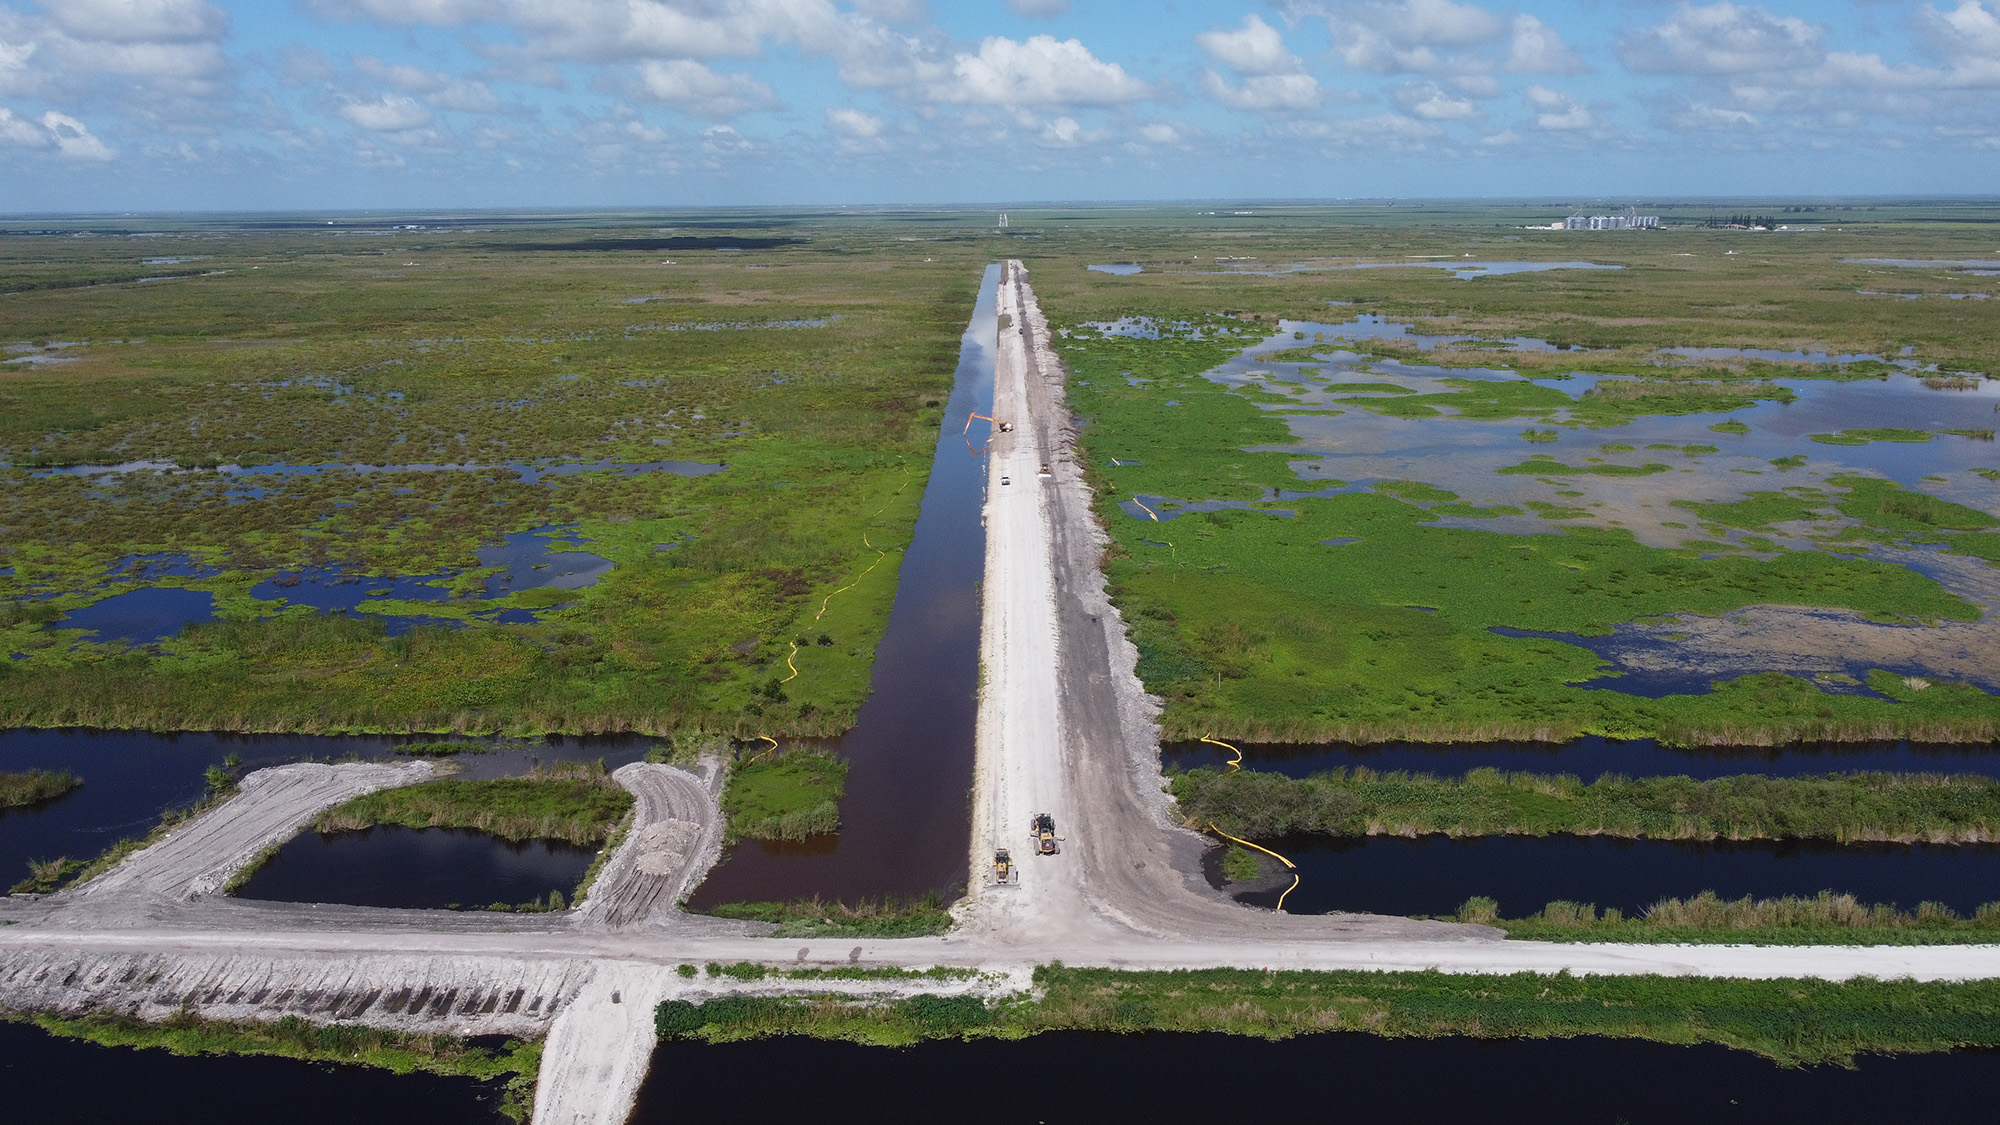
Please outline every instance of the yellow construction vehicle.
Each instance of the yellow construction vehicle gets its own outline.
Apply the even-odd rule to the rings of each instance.
[[[1009,433],[1013,431],[1014,427],[1012,423],[1003,421],[978,413],[970,413],[963,433],[969,434],[970,424],[973,419],[983,419],[993,423],[999,433]]]
[[[994,854],[993,864],[995,880],[998,885],[1009,885],[1017,878],[1009,849],[997,849]]]

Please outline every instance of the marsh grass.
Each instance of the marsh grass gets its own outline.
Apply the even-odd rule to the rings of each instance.
[[[1223,1032],[1272,1040],[1343,1029],[1393,1037],[1563,1038],[1590,1035],[1678,1044],[1714,1043],[1750,1051],[1788,1066],[1849,1062],[1863,1052],[1929,1052],[2000,1045],[2000,1026],[1990,1016],[2000,1004],[2000,982],[1753,980],[1655,976],[1489,975],[1419,972],[1207,970],[1128,972],[1047,965],[1035,969],[1035,998],[917,997],[878,1004],[837,996],[805,998],[727,995],[700,1004],[670,1001],[656,1013],[661,1038],[725,1042],[777,1035],[799,1035],[898,1046],[939,1038],[1018,1038],[1045,1032]]]
[[[722,797],[729,841],[745,838],[796,840],[839,831],[839,803],[844,795],[848,763],[824,751],[794,750],[764,754],[733,768]]]
[[[83,784],[83,780],[67,770],[32,769],[18,772],[0,772],[0,809],[32,805],[67,794]]]
[[[723,904],[709,908],[706,913],[725,918],[769,922],[778,925],[777,937],[909,937],[935,935],[949,930],[953,922],[940,896],[934,892],[912,901],[885,897],[878,900],[862,899],[853,904],[814,898],[784,903],[771,902]]]
[[[1446,920],[1498,926],[1514,939],[1601,942],[1793,944],[1990,944],[2000,940],[2000,903],[1984,904],[1967,918],[1938,903],[1923,903],[1908,912],[1890,905],[1862,903],[1851,895],[1824,891],[1811,897],[1721,899],[1710,891],[1691,898],[1664,898],[1632,917],[1613,907],[1600,910],[1593,904],[1558,901],[1523,919],[1500,919],[1494,900],[1476,896]]]
[[[1213,823],[1232,834],[1255,839],[1305,832],[1340,836],[1441,834],[1455,836],[1576,834],[1678,840],[1828,840],[1843,843],[1883,841],[1947,844],[1988,843],[2000,838],[2000,781],[1972,775],[1859,773],[1801,777],[1737,775],[1699,781],[1684,776],[1631,778],[1607,774],[1588,784],[1574,776],[1475,770],[1458,778],[1357,768],[1335,770],[1300,779],[1248,769],[1225,772],[1200,769],[1173,776],[1170,787],[1188,824]]]
[[[537,765],[527,777],[485,780],[444,779],[367,794],[322,813],[312,823],[322,833],[353,831],[381,824],[418,828],[459,828],[479,830],[511,841],[551,839],[584,846],[603,844],[632,808],[633,797],[606,774],[603,762],[561,761],[548,766]]]

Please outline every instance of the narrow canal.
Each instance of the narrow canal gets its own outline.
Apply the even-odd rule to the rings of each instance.
[[[845,900],[948,892],[965,882],[973,763],[985,533],[982,521],[986,460],[960,433],[969,414],[990,412],[997,339],[996,297],[1000,270],[987,267],[968,326],[913,540],[901,563],[895,601],[874,663],[870,695],[847,734],[818,744],[851,762],[839,834],[796,843],[750,841],[732,848],[691,899],[694,909],[737,901],[779,901],[817,896]]]

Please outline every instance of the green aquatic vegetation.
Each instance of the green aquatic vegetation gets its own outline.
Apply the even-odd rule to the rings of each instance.
[[[1712,432],[1733,434],[1746,434],[1752,432],[1752,428],[1747,424],[1735,419],[1731,419],[1720,423],[1713,424],[1708,427]]]
[[[1988,944],[2000,939],[2000,902],[1981,906],[1967,919],[1939,903],[1925,903],[1907,912],[1890,905],[1860,903],[1854,896],[1824,891],[1813,897],[1723,900],[1710,891],[1687,899],[1663,898],[1630,918],[1614,907],[1599,911],[1594,904],[1557,901],[1521,919],[1502,919],[1492,899],[1474,897],[1447,920],[1497,926],[1514,939],[1581,942],[1707,943],[1770,945],[1899,945]]]
[[[730,840],[746,838],[798,840],[839,831],[839,803],[844,794],[848,763],[829,753],[795,750],[781,753],[762,753],[731,770],[722,801]]]
[[[514,841],[552,839],[579,845],[601,845],[632,809],[633,797],[606,774],[602,762],[559,762],[547,767],[538,766],[528,777],[484,780],[445,779],[370,793],[323,812],[312,823],[322,833],[361,830],[381,823],[416,828],[461,828],[477,830]]]
[[[1441,834],[1455,836],[1570,834],[1684,840],[1745,839],[1972,843],[1988,841],[2000,827],[2000,783],[1984,777],[1869,773],[1797,777],[1739,775],[1699,781],[1684,776],[1631,778],[1608,774],[1588,784],[1573,776],[1475,770],[1460,778],[1358,769],[1329,771],[1300,779],[1255,770],[1195,770],[1173,776],[1170,784],[1184,820],[1255,840],[1303,832],[1337,836]]]
[[[1320,389],[1330,393],[1356,394],[1360,393],[1405,395],[1418,393],[1410,388],[1391,383],[1342,382],[1325,384]]]
[[[0,462],[43,465],[147,460],[192,468],[89,476],[0,469],[0,651],[22,654],[0,673],[0,721],[12,724],[401,732],[667,730],[838,732],[853,721],[920,501],[962,326],[983,259],[972,247],[927,266],[853,272],[853,259],[800,250],[770,251],[756,291],[742,290],[742,259],[689,260],[664,279],[653,255],[497,255],[472,236],[437,232],[423,280],[374,275],[374,252],[355,255],[315,234],[211,234],[202,253],[250,252],[265,269],[203,278],[176,289],[35,291],[8,305],[8,338],[95,339],[61,372],[7,372],[0,410]],[[615,566],[590,588],[481,599],[477,547],[544,525],[569,525]],[[141,585],[177,585],[215,594],[218,622],[129,654],[59,628],[61,613]],[[374,598],[347,622],[251,596],[257,583],[320,567],[377,577],[437,575],[448,602]],[[783,705],[755,694],[835,589],[813,630],[839,639],[801,655]],[[365,618],[416,613],[461,622],[460,635],[399,645]],[[147,581],[113,567],[127,555],[182,554],[223,574]],[[710,476],[570,470],[599,461],[727,463]],[[51,239],[34,254],[73,261],[107,251]],[[611,294],[639,286],[672,299],[628,307]],[[479,617],[503,609],[538,609],[539,621],[501,624]],[[727,328],[790,319],[825,321],[811,329]],[[558,464],[566,471],[529,481],[517,466]],[[230,466],[293,467],[245,475]]]
[[[1799,496],[1786,492],[1759,491],[1748,493],[1742,501],[1717,503],[1682,500],[1672,501],[1672,506],[1693,511],[1702,521],[1729,527],[1761,531],[1781,522],[1810,521],[1830,518],[1826,500]]]
[[[1599,446],[1601,452],[1610,453],[1619,453],[1634,452],[1637,448],[1631,444],[1621,443],[1604,443]]]
[[[1221,870],[1225,879],[1235,882],[1246,882],[1259,879],[1263,872],[1263,862],[1258,853],[1248,848],[1232,844],[1225,847],[1221,862]]]
[[[1522,431],[1520,435],[1523,439],[1532,443],[1553,443],[1559,441],[1559,432],[1553,429],[1541,430],[1531,428]]]
[[[1979,429],[1952,429],[1938,430],[1939,434],[1967,437],[1975,440],[1992,441],[1995,437],[1995,431],[1989,427]]]
[[[1887,531],[1919,534],[1940,531],[1977,531],[2000,526],[2000,519],[1984,512],[1918,491],[1903,489],[1894,482],[1870,477],[1845,475],[1832,478],[1828,484],[1846,490],[1846,496],[1835,504],[1842,514]]]
[[[1534,512],[1538,518],[1553,520],[1561,520],[1585,518],[1591,514],[1589,509],[1561,506],[1542,501],[1525,501],[1525,506]]]
[[[1855,446],[1868,444],[1872,442],[1927,443],[1932,439],[1928,431],[1892,428],[1876,428],[1872,429],[1845,429],[1836,434],[1808,434],[1809,439],[1822,444]]]
[[[2000,1044],[1990,1013],[2000,1001],[2000,983],[1893,980],[1726,979],[1677,976],[1482,975],[1434,972],[1199,970],[1139,972],[1046,965],[1035,969],[1033,996],[987,1002],[978,997],[919,996],[888,1003],[836,997],[723,996],[698,1004],[670,1000],[655,1013],[660,1038],[726,1042],[778,1035],[799,1035],[898,1046],[939,1038],[1017,1038],[1044,1032],[1221,1032],[1274,1040],[1344,1029],[1403,1039],[1452,1035],[1537,1039],[1592,1035],[1678,1044],[1715,1043],[1753,1052],[1790,1066],[1846,1062],[1863,1052],[1930,1052]]]
[[[1793,454],[1771,459],[1768,463],[1783,471],[1804,467],[1808,460],[1808,456],[1800,454]]]
[[[1716,453],[1720,451],[1716,446],[1701,444],[1689,444],[1681,447],[1681,452],[1690,456],[1695,456]]]
[[[1577,415],[1596,424],[1607,424],[1613,419],[1642,415],[1677,415],[1724,412],[1747,408],[1759,401],[1792,402],[1798,396],[1787,387],[1764,383],[1705,383],[1640,379],[1605,379],[1586,392],[1577,403]]]
[[[161,1048],[176,1056],[229,1055],[272,1056],[316,1063],[366,1066],[403,1074],[418,1072],[506,1082],[506,1093],[498,1111],[510,1121],[525,1122],[531,1117],[543,1043],[508,1039],[498,1046],[476,1045],[459,1036],[390,1031],[352,1024],[316,1024],[291,1015],[270,1022],[209,1020],[182,1011],[159,1023],[146,1023],[120,1015],[102,1014],[74,1017],[49,1014],[0,1017],[32,1022],[50,1034],[111,1047]]]
[[[1437,515],[1467,518],[1495,518],[1505,516],[1515,516],[1523,514],[1523,509],[1510,505],[1496,505],[1489,507],[1480,507],[1469,503],[1459,502],[1437,504],[1430,510]]]
[[[1436,514],[1377,491],[1287,502],[1295,519],[1231,509],[1176,518],[1173,553],[1140,544],[1148,529],[1116,506],[1133,493],[1257,501],[1267,489],[1298,488],[1289,452],[1246,452],[1244,447],[1278,445],[1251,403],[1198,386],[1228,352],[1134,342],[1065,353],[1088,465],[1140,461],[1091,470],[1102,519],[1116,541],[1105,570],[1138,651],[1140,678],[1167,703],[1161,720],[1169,736],[1208,734],[1290,740],[1357,739],[1565,738],[1588,731],[1661,737],[1680,744],[1814,737],[1866,738],[1907,730],[1947,739],[1981,738],[1999,726],[1991,699],[1974,690],[1924,693],[1915,704],[1825,693],[1806,680],[1746,677],[1710,694],[1652,700],[1572,686],[1603,674],[1602,659],[1562,640],[1495,635],[1490,627],[1600,634],[1616,623],[1669,612],[1713,614],[1756,603],[1837,606],[1896,618],[1974,620],[1978,611],[1922,575],[1880,562],[1801,550],[1762,560],[1719,545],[1727,558],[1642,546],[1625,530],[1578,527],[1531,537],[1435,526]],[[1165,419],[1150,405],[1163,393],[1197,407]],[[1537,458],[1518,471],[1555,480],[1566,464]],[[1141,390],[1113,377],[1125,370],[1154,382]],[[1326,540],[1360,540],[1337,549],[1319,545]]]
[[[0,772],[0,809],[37,804],[69,793],[83,784],[83,780],[67,770],[30,769],[16,772]]]
[[[1522,464],[1500,468],[1494,472],[1505,475],[1590,475],[1624,477],[1646,476],[1670,470],[1670,466],[1658,463],[1649,463],[1639,466],[1631,466],[1612,464],[1598,464],[1575,467],[1540,455]]]
[[[1459,500],[1458,494],[1416,481],[1383,481],[1371,486],[1377,491],[1400,497],[1405,500],[1418,503],[1433,503]]]
[[[706,913],[725,918],[773,923],[778,927],[773,937],[914,937],[945,933],[954,923],[939,896],[931,894],[915,900],[863,899],[853,904],[815,898],[782,903],[775,902],[723,904],[707,908]]]

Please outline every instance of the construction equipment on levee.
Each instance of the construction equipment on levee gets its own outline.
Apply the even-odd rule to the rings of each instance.
[[[1019,873],[1013,863],[1010,851],[1004,848],[995,850],[993,861],[995,883],[1000,886],[1019,885]]]
[[[971,421],[977,419],[983,419],[993,423],[999,433],[1009,433],[1013,431],[1014,427],[1012,423],[1004,421],[985,415],[977,413],[971,413],[968,417],[963,433],[968,435]]]
[[[1035,842],[1038,855],[1057,855],[1059,837],[1056,833],[1055,824],[1051,815],[1047,813],[1036,813],[1032,819],[1030,836]]]

